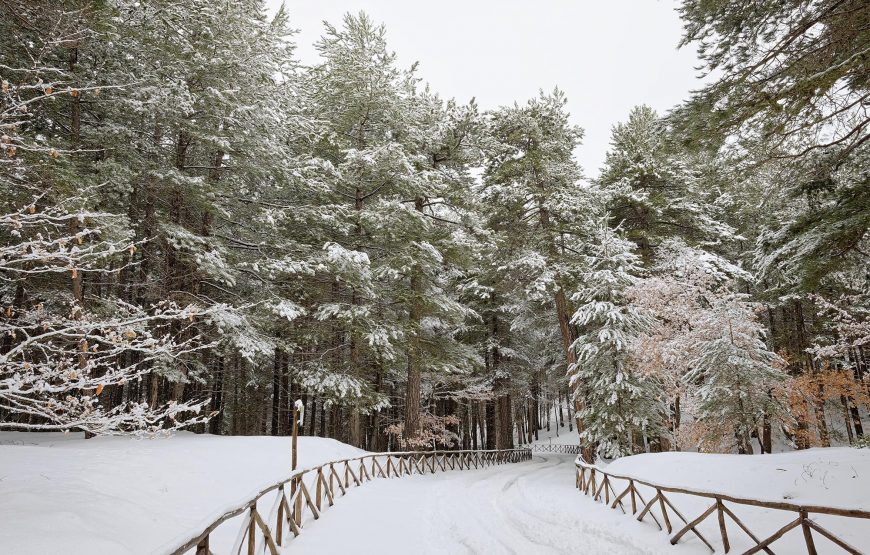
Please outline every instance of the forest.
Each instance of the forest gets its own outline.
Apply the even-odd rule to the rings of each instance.
[[[585,452],[606,458],[660,451],[759,453],[845,444],[866,445],[870,391],[870,15],[867,0],[681,0],[682,47],[698,50],[706,84],[665,114],[640,104],[614,125],[607,159],[596,178],[587,178],[573,155],[583,147],[583,130],[570,122],[565,94],[557,88],[497,109],[439,96],[411,68],[399,65],[384,27],[362,12],[326,25],[316,46],[321,62],[306,66],[296,58],[292,14],[268,14],[263,1],[0,0],[0,430],[154,434],[180,429],[223,435],[288,435],[296,398],[306,407],[301,434],[334,438],[366,450],[511,448],[552,427],[577,437]]]

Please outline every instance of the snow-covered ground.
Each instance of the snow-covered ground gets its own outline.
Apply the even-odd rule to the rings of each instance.
[[[813,449],[768,455],[750,455],[708,454],[675,452],[637,455],[618,459],[607,466],[607,470],[615,473],[640,477],[661,484],[769,501],[784,501],[800,504],[870,510],[870,449],[841,448]]]
[[[351,492],[330,508],[320,520],[308,523],[300,536],[287,543],[289,553],[346,553],[400,555],[411,553],[428,554],[621,554],[705,554],[706,547],[694,545],[674,549],[662,533],[591,501],[574,489],[573,457],[568,455],[543,454],[534,456],[532,461],[467,471],[375,481]]]
[[[758,500],[851,509],[870,510],[870,449],[826,448],[765,455],[727,455],[688,453],[670,453],[644,454],[618,459],[605,467],[609,472],[641,479],[664,486],[671,486]],[[726,503],[757,536],[764,538],[797,517],[797,513]],[[811,518],[855,547],[866,550],[870,545],[870,520],[810,514]],[[693,519],[712,504],[712,500],[676,494],[665,494],[688,519]],[[802,530],[796,527],[771,546],[776,553],[806,553]],[[732,548],[739,550],[753,545],[743,533],[728,520]],[[700,527],[702,533],[717,547],[719,535],[717,521],[713,514]],[[818,553],[844,553],[826,539],[813,533]],[[647,488],[641,488],[647,501],[655,493]],[[620,493],[625,486],[618,481],[614,488]]]
[[[258,490],[289,475],[289,439],[265,437],[219,437],[184,434],[168,439],[101,438],[88,440],[72,435],[0,433],[0,553],[90,555],[163,554],[204,528],[227,509],[249,500]],[[573,456],[537,453],[532,461],[473,470],[374,481],[349,491],[317,521],[306,522],[302,536],[286,541],[286,553],[542,553],[653,553],[692,554],[709,552],[696,538],[687,536],[676,548],[652,523],[642,523],[591,500],[575,489]],[[629,457],[610,464],[610,470],[663,484],[690,487],[750,497],[866,509],[870,503],[870,451],[835,448],[763,456],[709,455],[670,453]],[[362,451],[328,439],[300,438],[300,467],[360,455]],[[870,546],[870,522],[822,517],[818,520],[861,549]],[[794,517],[780,512],[735,506],[734,510],[759,534],[769,533]],[[235,538],[239,523],[228,522],[211,536],[216,554],[221,555]],[[706,500],[669,496],[689,519],[706,509]],[[778,545],[777,553],[802,552],[800,530],[790,532]],[[701,530],[718,546],[716,523],[711,517]],[[749,546],[735,526],[731,535],[735,551]],[[820,553],[837,553],[824,539],[816,538]],[[559,442],[573,443],[574,435],[560,433]]]
[[[0,554],[117,555],[163,553],[187,539],[191,532],[202,530],[226,510],[252,498],[263,487],[290,476],[290,438],[256,437],[223,437],[182,433],[170,438],[148,439],[109,437],[84,440],[81,434],[40,434],[9,432],[0,434]],[[313,466],[322,462],[356,456],[364,452],[331,439],[301,437],[299,443],[299,468]],[[220,530],[234,536],[237,527],[229,523]]]

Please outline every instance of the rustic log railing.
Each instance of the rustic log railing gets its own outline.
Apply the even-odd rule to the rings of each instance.
[[[579,455],[581,452],[581,448],[579,445],[563,444],[531,444],[526,446],[531,448],[533,452]]]
[[[520,462],[531,459],[531,450],[527,448],[506,450],[402,452],[388,453],[374,453],[352,458],[329,462],[296,472],[286,479],[266,487],[248,501],[226,512],[213,522],[172,551],[172,555],[181,555],[195,550],[195,555],[212,555],[210,540],[212,532],[222,524],[241,515],[242,522],[230,555],[262,553],[268,551],[270,555],[279,555],[279,546],[283,545],[287,531],[298,537],[306,521],[320,519],[324,506],[332,506],[337,498],[346,495],[351,486],[359,486],[378,477],[385,478],[431,473],[438,471],[482,468],[497,464]]]
[[[860,519],[870,519],[870,511],[844,509],[751,499],[690,489],[660,485],[635,477],[608,472],[592,464],[587,463],[578,457],[576,461],[576,487],[584,493],[614,509],[618,507],[626,514],[629,503],[632,516],[637,514],[637,521],[643,521],[648,515],[661,530],[666,529],[673,546],[690,531],[713,552],[717,551],[698,529],[699,525],[710,516],[716,515],[723,550],[727,554],[731,548],[728,532],[726,517],[749,537],[755,544],[745,551],[744,555],[765,551],[769,555],[774,553],[770,546],[791,530],[800,527],[808,555],[817,555],[813,531],[852,555],[860,555],[864,553],[809,517],[813,515],[827,515]],[[759,538],[733,511],[725,502],[734,505],[742,505],[795,513],[797,517],[763,539]],[[709,499],[711,503],[700,515],[688,521],[674,504],[665,494],[678,494]],[[652,497],[647,501],[638,489],[638,485],[647,487]],[[679,518],[684,525],[675,532],[671,516]],[[654,513],[654,509],[658,509],[661,523]],[[614,487],[614,480],[620,482]]]

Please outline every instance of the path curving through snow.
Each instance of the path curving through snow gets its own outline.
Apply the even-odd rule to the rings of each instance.
[[[682,555],[708,552],[701,543],[693,540],[676,547],[670,545],[667,536],[656,529],[592,501],[574,489],[573,455],[536,454],[531,461],[489,467],[485,469],[376,480],[354,489],[325,511],[320,520],[307,523],[302,534],[285,545],[284,553],[437,554],[606,554],[665,554]]]

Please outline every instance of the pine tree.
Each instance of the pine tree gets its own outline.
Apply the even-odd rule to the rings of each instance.
[[[636,372],[630,359],[631,345],[652,326],[651,316],[627,302],[625,289],[636,283],[642,270],[634,245],[609,228],[606,220],[599,220],[595,229],[597,242],[590,246],[590,253],[587,257],[589,269],[584,275],[583,286],[571,296],[578,307],[571,320],[581,328],[581,334],[571,346],[577,351],[577,362],[568,368],[570,383],[576,386],[574,396],[583,398],[584,404],[580,417],[584,425],[580,438],[587,444],[595,446],[600,456],[611,458],[633,453],[646,442],[647,436],[661,434],[662,408],[660,385],[652,378]]]
[[[665,121],[649,106],[639,106],[632,109],[626,122],[615,125],[612,132],[611,143],[598,184],[601,188],[615,225],[621,226],[628,237],[637,243],[644,261],[649,267],[654,261],[656,248],[663,239],[678,237],[691,244],[711,247],[732,241],[736,238],[734,230],[722,220],[721,208],[706,199],[716,199],[716,189],[710,190],[711,180],[705,178],[704,157],[677,150],[670,143]]]
[[[372,391],[385,381],[405,383],[402,437],[410,442],[418,433],[423,412],[424,382],[432,383],[445,373],[470,370],[475,358],[456,341],[457,330],[472,313],[449,296],[447,276],[458,252],[453,229],[461,215],[454,201],[470,180],[464,165],[468,115],[453,103],[447,104],[426,90],[418,90],[414,69],[397,69],[394,55],[387,50],[385,29],[362,14],[345,16],[342,29],[327,25],[326,33],[317,46],[325,62],[313,68],[307,84],[308,106],[320,132],[313,146],[324,167],[325,201],[333,213],[330,240],[366,266],[365,271],[337,274],[336,285],[313,314],[321,320],[340,319],[337,342],[348,354],[351,369],[347,374],[342,360],[334,372],[352,376],[361,387],[359,396],[346,398],[353,414],[385,407],[383,392]],[[357,434],[358,424],[351,424],[352,435]],[[374,403],[359,402],[372,397]]]
[[[572,155],[582,136],[582,130],[569,123],[564,93],[557,89],[550,94],[543,93],[526,104],[502,108],[489,114],[488,137],[485,147],[487,162],[479,197],[482,209],[488,212],[487,227],[492,228],[499,253],[497,272],[503,283],[499,288],[512,300],[509,304],[518,305],[520,300],[547,308],[559,332],[563,349],[562,368],[574,362],[574,351],[570,347],[576,337],[576,331],[570,321],[572,310],[568,296],[582,271],[575,254],[577,245],[584,241],[590,216],[599,208],[579,183],[581,171]]]

